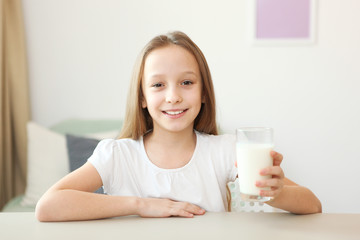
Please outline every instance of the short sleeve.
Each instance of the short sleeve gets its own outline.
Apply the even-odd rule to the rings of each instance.
[[[92,155],[89,157],[88,162],[90,162],[95,168],[98,172],[102,180],[105,194],[106,193],[108,193],[111,188],[113,181],[113,175],[112,171],[114,168],[115,162],[115,158],[114,157],[115,153],[116,141],[112,139],[107,139],[99,142]]]

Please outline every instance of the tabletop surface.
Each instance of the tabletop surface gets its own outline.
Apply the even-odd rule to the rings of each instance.
[[[107,219],[87,221],[44,223],[40,222],[35,218],[34,213],[0,213],[0,239],[78,239],[103,239],[107,238],[138,239],[165,239],[169,240],[184,239],[285,239],[360,239],[360,214],[326,214],[296,215],[288,213],[249,213],[237,212],[215,213],[208,212],[204,215],[191,218],[172,217],[168,218],[143,218],[136,216],[130,216]]]

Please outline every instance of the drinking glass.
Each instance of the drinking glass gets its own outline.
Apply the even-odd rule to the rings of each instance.
[[[252,201],[263,202],[268,201],[272,198],[260,196],[260,189],[270,190],[270,187],[260,188],[255,185],[256,181],[271,178],[271,176],[260,176],[260,170],[273,165],[273,160],[270,153],[274,146],[273,137],[273,129],[264,127],[245,127],[236,129],[236,146],[237,162],[240,192],[241,199],[245,201]]]

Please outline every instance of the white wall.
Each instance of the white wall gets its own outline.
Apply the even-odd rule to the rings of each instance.
[[[277,148],[285,157],[282,165],[287,177],[313,190],[322,202],[324,212],[360,212],[360,191],[358,186],[360,165],[360,93],[360,67],[360,32],[358,27],[360,20],[360,0],[319,0],[317,15],[317,41],[315,45],[299,46],[260,47],[251,45],[247,40],[249,6],[247,1],[229,0],[190,0],[176,1],[154,0],[23,0],[28,51],[32,116],[35,121],[47,127],[68,118],[122,118],[124,114],[126,96],[133,63],[142,46],[155,35],[172,30],[183,30],[200,46],[208,60],[212,73],[217,96],[219,121],[222,129],[227,132],[233,132],[236,127],[249,125],[270,126],[275,128]]]

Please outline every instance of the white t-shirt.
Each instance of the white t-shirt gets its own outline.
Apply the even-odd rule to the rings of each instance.
[[[102,179],[104,190],[108,195],[125,196],[135,196],[145,198],[164,198],[192,203],[212,212],[227,211],[226,184],[230,181],[234,181],[237,174],[237,170],[234,164],[236,159],[235,148],[235,135],[219,135],[215,136],[196,132],[197,139],[195,149],[192,158],[185,166],[175,169],[162,169],[153,164],[148,158],[144,146],[142,137],[138,140],[127,139],[111,140],[110,139],[102,140],[95,149],[93,154],[88,160],[97,170]]]

